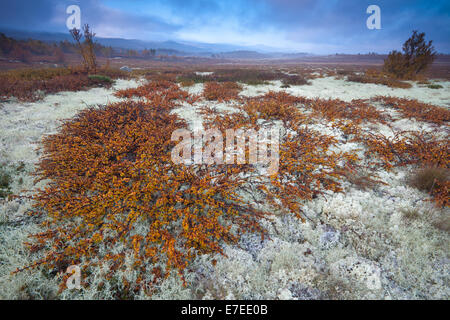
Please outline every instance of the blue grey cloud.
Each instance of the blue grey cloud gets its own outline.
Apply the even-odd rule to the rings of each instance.
[[[330,52],[366,52],[370,51],[383,52],[399,48],[414,28],[426,32],[428,38],[434,40],[435,47],[442,52],[450,52],[450,2],[446,0],[401,0],[397,1],[377,0],[250,0],[149,0],[120,1],[116,0],[28,1],[22,0],[8,1],[0,0],[0,27],[30,30],[49,31],[65,31],[66,7],[71,4],[78,4],[81,8],[83,22],[88,22],[99,35],[107,37],[122,37],[149,40],[163,40],[168,39],[213,42],[227,42],[253,45],[257,44],[323,53]],[[368,30],[366,26],[367,13],[366,9],[371,3],[381,7],[382,30]]]

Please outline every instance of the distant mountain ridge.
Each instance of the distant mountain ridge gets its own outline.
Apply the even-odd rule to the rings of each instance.
[[[131,49],[135,50],[154,49],[164,49],[169,51],[176,55],[212,56],[213,55],[222,56],[226,58],[257,59],[274,58],[292,54],[296,55],[307,56],[307,53],[283,53],[280,49],[263,46],[259,50],[258,46],[243,46],[228,44],[218,44],[177,41],[170,40],[166,41],[147,41],[135,39],[109,38],[96,37],[97,42],[105,46],[110,46],[114,48]],[[30,38],[47,42],[57,42],[67,40],[72,42],[72,36],[68,33],[59,33],[13,30],[4,29],[0,31],[10,37],[20,40],[25,40]]]

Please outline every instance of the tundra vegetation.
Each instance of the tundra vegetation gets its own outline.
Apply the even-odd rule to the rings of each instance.
[[[30,68],[20,69],[14,69],[0,73],[0,97],[3,99],[14,97],[22,101],[35,101],[40,99],[47,94],[63,91],[75,91],[88,89],[94,87],[104,86],[108,87],[113,83],[113,79],[130,77],[126,72],[116,69],[111,69],[107,63],[105,66],[99,66],[97,59],[97,45],[94,39],[95,35],[89,27],[89,25],[84,25],[83,31],[76,29],[71,30],[71,34],[75,41],[76,47],[82,59],[82,64],[65,67],[61,67],[41,69]],[[5,54],[5,52],[9,54],[8,47],[17,47],[21,49],[39,47],[44,54],[48,51],[48,44],[29,41],[24,43],[8,38],[2,34],[0,34],[4,41],[1,48]],[[38,49],[28,49],[34,52]],[[55,47],[57,51],[62,49]]]
[[[411,84],[401,80],[422,80],[424,72],[429,68],[437,56],[431,41],[425,42],[425,33],[421,33],[417,31],[413,31],[412,35],[404,42],[401,52],[395,50],[390,52],[385,60],[381,71],[374,69],[369,69],[362,75],[349,75],[347,80],[356,82],[382,84],[394,88],[411,88]],[[433,89],[440,89],[439,85],[430,85],[429,87]]]
[[[10,198],[33,201],[23,220],[36,223],[27,236],[26,255],[32,259],[10,271],[17,277],[30,271],[59,283],[59,291],[50,297],[65,297],[68,266],[79,265],[82,272],[82,292],[96,292],[96,296],[118,299],[160,297],[164,287],[179,278],[183,288],[191,287],[191,296],[221,298],[232,297],[239,289],[224,289],[226,283],[212,284],[207,271],[232,273],[249,266],[261,274],[278,275],[262,284],[258,274],[245,279],[247,292],[237,297],[261,297],[267,286],[287,281],[284,289],[270,297],[348,298],[352,296],[352,277],[363,276],[375,282],[354,290],[360,293],[390,286],[419,298],[424,296],[434,270],[446,256],[441,239],[448,239],[449,175],[448,108],[408,98],[378,96],[367,99],[351,99],[307,97],[301,94],[327,76],[356,76],[353,72],[294,68],[288,71],[275,68],[209,68],[202,73],[188,67],[183,70],[141,70],[130,74],[97,65],[92,30],[84,26],[85,43],[81,42],[81,31],[72,30],[83,60],[82,67],[8,71],[0,76],[0,91],[2,96],[34,101],[37,90],[48,93],[100,86],[110,87],[114,78],[137,77],[142,80],[137,87],[118,90],[113,95],[121,101],[86,108],[71,118],[64,120],[58,129],[42,137],[39,160],[33,173],[38,188],[31,195],[15,194]],[[279,171],[269,176],[264,175],[265,166],[248,164],[173,164],[170,154],[176,143],[170,138],[176,129],[192,129],[193,120],[199,120],[203,129],[253,129],[274,126],[280,130]],[[360,194],[384,194],[395,176],[407,172],[402,190],[415,190],[423,199],[417,207],[402,208],[394,232],[389,228],[396,212],[373,211],[371,198],[360,211],[369,214],[355,218],[355,209],[345,206],[338,200]],[[414,33],[404,46],[404,54],[392,53],[391,59],[410,71],[403,74],[409,78],[421,73],[431,60],[421,56],[432,52],[421,34]],[[382,84],[407,89],[413,86],[401,77],[388,77],[384,71],[368,70],[357,82]],[[261,246],[259,255],[249,249],[238,265],[219,264],[249,244],[244,239],[254,239],[253,246]],[[14,178],[6,168],[0,168],[0,199],[9,196]],[[370,273],[365,268],[395,260],[395,270],[383,269],[386,274],[382,284],[377,272]],[[448,299],[448,289],[431,293]],[[417,126],[406,129],[398,126],[402,121]],[[256,91],[278,86],[276,90]],[[249,87],[257,93],[248,96]],[[20,291],[32,290],[21,285]],[[341,271],[350,278],[339,277]]]
[[[97,266],[105,270],[104,282],[111,280],[114,275],[131,267],[135,274],[133,282],[123,277],[117,298],[131,297],[142,291],[149,295],[153,294],[155,286],[176,271],[184,281],[190,265],[199,255],[219,253],[224,255],[223,244],[236,244],[244,234],[258,234],[263,239],[268,236],[264,223],[276,212],[292,216],[305,222],[309,218],[303,211],[304,203],[326,194],[344,192],[343,184],[350,183],[361,189],[381,183],[376,172],[405,166],[432,167],[434,171],[425,171],[415,178],[414,185],[427,192],[438,207],[448,207],[448,139],[440,139],[423,132],[397,132],[391,137],[364,131],[365,123],[389,125],[392,116],[375,108],[372,103],[377,101],[407,117],[441,126],[449,122],[450,114],[447,109],[404,99],[379,97],[371,101],[355,100],[351,102],[304,98],[281,92],[246,98],[239,95],[240,85],[233,82],[205,82],[203,95],[192,95],[180,88],[173,76],[172,80],[150,80],[141,86],[116,92],[117,97],[126,98],[124,102],[86,109],[72,119],[66,121],[58,133],[47,136],[43,141],[43,155],[37,171],[38,180],[50,180],[49,184],[34,196],[35,204],[30,214],[41,218],[41,232],[32,235],[27,245],[32,253],[39,253],[40,258],[30,265],[19,268],[17,272],[37,268],[45,268],[60,275],[71,265],[81,265],[83,274],[90,275]],[[280,143],[280,165],[278,173],[267,178],[258,174],[259,167],[246,164],[224,165],[174,165],[169,158],[174,144],[170,136],[176,129],[187,128],[187,123],[173,112],[181,100],[190,104],[202,100],[219,102],[237,101],[236,112],[224,114],[206,106],[201,109],[205,128],[233,129],[258,128],[265,123],[280,122],[286,131]],[[366,157],[362,158],[354,151],[334,151],[338,143],[335,137],[308,129],[308,123],[314,123],[323,118],[347,136],[347,143],[356,142],[366,147]],[[308,116],[298,109],[299,105],[314,112]],[[65,288],[66,275],[61,278],[61,291]],[[89,287],[89,281],[85,278],[83,285]],[[245,194],[252,194],[250,202]]]

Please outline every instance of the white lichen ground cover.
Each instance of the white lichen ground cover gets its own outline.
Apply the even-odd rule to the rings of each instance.
[[[438,209],[429,201],[427,195],[408,185],[407,178],[411,167],[379,172],[379,178],[385,183],[362,191],[347,182],[344,193],[332,193],[304,203],[304,211],[309,218],[305,224],[290,215],[275,214],[272,221],[266,224],[270,238],[263,241],[259,235],[247,235],[240,240],[239,246],[225,246],[226,257],[205,255],[196,259],[186,277],[189,286],[184,287],[176,274],[164,281],[152,299],[316,299],[326,298],[387,299],[408,299],[421,298],[448,299],[450,295],[449,280],[449,233],[434,226],[435,219],[449,214],[448,210]],[[36,188],[30,175],[39,156],[35,149],[43,135],[56,131],[60,119],[68,118],[89,105],[101,104],[118,100],[112,96],[113,90],[93,89],[88,91],[61,93],[48,96],[42,101],[34,103],[21,103],[11,102],[0,104],[0,161],[14,176],[11,192],[18,194],[23,190]],[[29,233],[38,231],[37,222],[23,214],[31,206],[27,200],[0,200],[0,298],[54,298],[59,285],[54,278],[38,270],[9,275],[16,268],[29,264],[31,260],[23,245]],[[332,78],[320,78],[311,81],[311,85],[299,86],[283,89],[277,80],[269,85],[245,86],[242,95],[253,96],[280,90],[299,96],[340,99],[346,101],[371,98],[379,95],[412,98],[423,102],[450,107],[450,82],[438,82],[445,88],[437,90],[415,84],[409,89],[392,89],[381,85],[354,83]],[[233,102],[223,103],[199,101],[193,107],[182,102],[175,112],[187,121],[192,129],[202,128],[202,119],[198,108],[204,105],[214,106],[219,112],[233,112]],[[336,136],[341,150],[360,149],[364,147],[354,143],[345,143],[345,139],[324,120],[310,127],[322,133]],[[82,291],[64,291],[60,298],[110,298],[113,294],[107,286],[100,292],[93,287]],[[410,119],[398,119],[392,124],[396,129],[432,130],[427,124]],[[380,125],[371,125],[367,130],[388,134],[390,130]],[[137,82],[118,80],[116,88],[136,86]],[[201,93],[203,85],[197,84],[187,89],[192,93]],[[210,263],[214,259],[218,262],[214,265]],[[131,271],[128,279],[134,279]]]
[[[326,77],[309,80],[312,85],[296,86],[292,86],[289,88],[281,88],[281,81],[272,81],[270,85],[252,86],[245,85],[241,95],[246,96],[255,96],[263,94],[270,90],[275,91],[284,91],[293,95],[303,96],[308,98],[335,99],[339,99],[345,101],[350,101],[353,99],[369,99],[376,96],[389,96],[403,98],[413,99],[439,106],[450,106],[450,81],[441,81],[437,83],[444,87],[441,89],[431,89],[415,82],[410,82],[413,86],[407,89],[393,88],[383,85],[367,83],[350,82],[345,80],[332,77]]]
[[[41,102],[25,103],[14,101],[0,103],[0,167],[13,177],[11,190],[13,194],[26,194],[22,190],[32,190],[42,187],[45,183],[34,184],[31,174],[39,158],[39,143],[44,135],[55,133],[62,120],[73,117],[79,111],[90,106],[119,101],[113,94],[116,90],[139,86],[138,82],[134,80],[122,80],[118,79],[112,89],[94,88],[87,91],[71,92],[63,92],[46,96]],[[23,241],[28,241],[27,236],[31,233],[39,232],[36,222],[24,213],[31,207],[31,202],[24,199],[0,200],[0,298],[42,298],[51,297],[57,289],[57,284],[38,272],[20,273],[16,275],[10,275],[16,268],[27,265],[32,261],[23,245]]]

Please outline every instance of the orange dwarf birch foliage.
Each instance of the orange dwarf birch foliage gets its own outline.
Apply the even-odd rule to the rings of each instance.
[[[357,156],[352,153],[334,153],[329,148],[337,143],[333,137],[321,134],[304,126],[306,118],[294,105],[305,100],[283,93],[275,93],[271,92],[263,96],[248,99],[242,106],[238,107],[242,111],[230,114],[220,114],[210,109],[203,109],[206,121],[205,126],[209,128],[216,127],[220,128],[224,127],[236,129],[259,129],[258,120],[274,121],[279,119],[285,127],[292,130],[281,139],[279,149],[279,171],[270,177],[269,181],[258,179],[251,183],[262,191],[265,201],[281,211],[287,213],[292,213],[303,220],[301,201],[310,200],[322,194],[327,190],[335,192],[343,191],[339,182],[344,178],[345,168],[349,163],[357,160]]]
[[[412,164],[421,167],[433,167],[450,169],[450,149],[448,139],[438,140],[429,133],[415,132],[397,132],[391,139],[382,135],[367,134],[357,138],[368,146],[367,155],[377,155],[383,166],[388,170],[396,166],[403,166]],[[436,181],[431,194],[437,205],[442,206],[448,206],[450,195],[450,182],[448,181]],[[371,161],[375,166],[377,161]]]
[[[33,235],[29,246],[35,251],[41,251],[44,256],[26,269],[42,265],[57,272],[64,271],[70,265],[79,264],[87,274],[94,265],[109,264],[111,270],[110,275],[119,270],[125,270],[125,258],[131,254],[134,258],[133,270],[139,275],[137,283],[129,286],[130,290],[146,289],[149,293],[156,278],[151,281],[145,275],[149,272],[162,278],[175,269],[181,276],[189,263],[197,254],[222,253],[221,242],[236,242],[242,232],[263,232],[258,222],[264,214],[243,203],[236,191],[243,182],[237,177],[238,171],[232,168],[210,168],[206,166],[185,167],[171,162],[171,150],[175,144],[171,139],[172,131],[186,126],[180,118],[169,113],[170,108],[168,100],[165,105],[156,105],[129,101],[86,110],[63,125],[59,133],[46,137],[43,142],[43,156],[37,172],[39,179],[50,179],[49,185],[35,196],[36,204],[32,214],[43,216],[43,232]],[[154,267],[159,264],[166,267]]]
[[[185,101],[189,103],[195,102],[200,97],[189,95],[187,91],[181,90],[177,83],[166,80],[151,80],[145,84],[136,88],[132,88],[116,91],[115,96],[122,98],[142,98],[148,103],[155,105],[164,106],[168,108],[173,108],[176,101]]]
[[[402,166],[410,164],[419,164],[425,166],[434,166],[442,168],[449,167],[450,163],[448,139],[438,140],[429,133],[415,132],[406,132],[396,132],[394,136],[390,138],[384,136],[380,134],[366,134],[359,138],[363,142],[368,146],[368,154],[372,153],[379,156],[384,166],[389,169],[395,166]]]
[[[401,166],[411,164],[449,168],[448,140],[439,140],[425,133],[401,132],[390,138],[381,135],[364,133],[363,122],[386,123],[391,117],[362,100],[351,101],[312,99],[297,97],[281,92],[250,98],[239,97],[240,86],[234,83],[206,83],[203,96],[193,96],[179,87],[170,76],[164,79],[151,79],[141,87],[118,91],[116,95],[130,100],[83,111],[74,118],[65,122],[58,133],[45,137],[43,141],[43,155],[36,174],[38,179],[50,181],[48,185],[36,194],[33,215],[41,217],[43,231],[34,235],[28,244],[32,252],[41,254],[33,264],[20,270],[42,266],[54,272],[63,272],[71,265],[78,264],[88,276],[94,266],[108,265],[107,280],[130,267],[126,260],[133,257],[132,269],[137,275],[136,284],[122,278],[122,287],[129,291],[137,292],[142,289],[150,295],[156,283],[174,271],[183,276],[192,260],[199,254],[222,253],[222,243],[236,243],[242,233],[251,232],[266,234],[260,223],[269,213],[256,209],[261,204],[268,204],[282,212],[293,214],[303,220],[302,203],[329,192],[342,192],[341,182],[352,167],[360,165],[356,153],[332,151],[338,140],[307,128],[310,118],[325,118],[346,135],[353,135],[353,140],[365,144],[372,168]],[[220,101],[239,100],[238,112],[223,114],[207,107],[202,108],[205,128],[218,128],[223,134],[228,129],[258,129],[274,121],[280,121],[287,130],[279,141],[279,172],[268,177],[256,175],[259,168],[248,164],[214,165],[198,164],[187,166],[171,162],[171,152],[177,142],[170,139],[174,130],[186,128],[186,123],[171,111],[184,101],[191,104],[201,98]],[[446,113],[441,111],[433,119],[415,107],[408,111],[403,106],[411,102],[386,100],[407,115],[419,115],[420,120],[441,123],[448,121]],[[436,184],[432,194],[437,204],[448,205],[448,182]],[[298,106],[315,111],[307,116],[299,110]],[[253,194],[253,202],[243,200],[242,194]]]
[[[339,129],[346,135],[352,135],[352,141],[364,143],[368,148],[366,155],[371,166],[377,166],[381,163],[384,168],[389,170],[395,166],[402,166],[410,164],[428,167],[449,168],[449,148],[448,139],[436,139],[430,134],[419,132],[397,132],[391,139],[380,134],[364,133],[363,127],[364,122],[388,124],[391,119],[389,115],[376,109],[363,100],[355,100],[348,102],[336,100],[311,99],[300,97],[295,97],[283,92],[278,93],[271,92],[261,97],[251,98],[256,102],[273,101],[278,103],[279,107],[276,112],[282,112],[284,104],[292,106],[301,105],[312,109],[316,112],[315,116],[321,115],[332,122],[332,126]],[[399,111],[403,116],[439,125],[446,125],[449,120],[449,111],[444,108],[422,103],[414,100],[386,97],[377,97],[374,101],[379,101]],[[443,182],[437,181],[431,194],[438,205],[448,205],[449,191],[449,181]],[[342,155],[349,160],[347,170],[351,170],[351,166],[357,165],[357,157],[353,154]],[[282,119],[286,117],[272,113],[268,118],[273,119]],[[295,118],[295,113],[290,108],[288,114]],[[283,152],[280,158],[281,168],[283,165]],[[254,108],[249,114],[255,113],[258,108]],[[284,172],[282,167],[279,172]]]
[[[270,203],[283,211],[292,212],[303,220],[301,205],[301,200],[311,200],[316,197],[323,194],[327,190],[335,192],[341,192],[342,190],[340,183],[344,175],[344,165],[338,163],[341,161],[345,162],[355,156],[348,154],[338,154],[334,153],[329,150],[332,145],[336,143],[334,138],[306,129],[297,129],[295,134],[288,134],[284,141],[280,146],[280,164],[278,174],[271,176],[271,187],[262,186],[261,188],[266,191]]]
[[[352,120],[353,123],[357,125],[365,121],[370,122],[376,122],[385,123],[389,119],[388,115],[379,111],[374,107],[361,100],[352,100],[351,102],[347,102],[335,99],[333,100],[313,99],[315,100],[305,100],[306,104],[319,113],[327,119],[332,121],[338,119],[347,119]]]
[[[382,96],[374,99],[381,102],[387,106],[391,107],[398,111],[405,117],[410,118],[414,118],[419,121],[423,121],[440,125],[443,124],[448,124],[450,120],[450,111],[446,108],[435,106],[430,104],[422,103],[416,100],[405,99],[401,98],[389,97],[383,97]]]
[[[240,97],[238,95],[242,88],[240,85],[234,82],[221,82],[223,83],[215,82],[206,82],[205,85],[203,95],[206,100],[218,100],[219,102],[232,100],[236,100]]]
[[[89,274],[91,268],[100,265],[109,265],[107,279],[128,268],[127,257],[133,256],[133,269],[138,275],[135,284],[123,278],[123,287],[130,291],[143,289],[151,295],[153,285],[174,270],[182,276],[192,260],[199,254],[222,253],[222,242],[235,243],[243,232],[266,233],[258,222],[269,214],[258,210],[253,206],[265,201],[286,212],[290,212],[303,219],[300,202],[321,195],[324,190],[341,191],[339,180],[342,176],[342,166],[337,163],[351,159],[351,155],[336,154],[328,149],[335,143],[334,138],[300,127],[304,117],[291,103],[279,104],[269,98],[259,105],[249,100],[242,108],[243,112],[224,116],[229,129],[240,127],[252,128],[258,119],[280,120],[296,130],[284,138],[280,146],[281,167],[278,173],[266,178],[255,176],[255,168],[249,164],[231,165],[175,165],[171,160],[171,152],[176,142],[170,140],[173,131],[186,127],[185,123],[171,112],[179,99],[195,99],[169,81],[152,81],[138,88],[119,91],[116,95],[124,97],[143,97],[143,102],[128,101],[86,110],[64,123],[59,133],[48,136],[43,140],[43,155],[37,173],[38,179],[47,179],[51,182],[35,196],[36,204],[31,214],[41,216],[43,231],[32,236],[29,246],[32,252],[41,252],[41,258],[23,269],[41,266],[57,272],[63,271],[70,265],[79,264],[85,274]],[[256,188],[263,196],[263,200],[257,200],[253,203],[244,202],[240,195]],[[210,111],[206,126],[217,123],[214,113]]]

